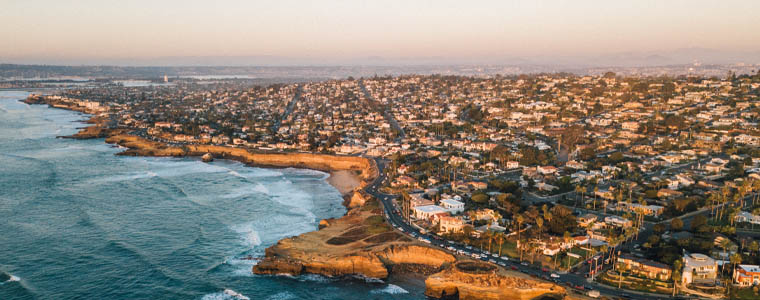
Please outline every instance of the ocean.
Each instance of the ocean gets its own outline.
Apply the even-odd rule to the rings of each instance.
[[[88,140],[60,139],[55,136],[74,134],[87,116],[80,113],[17,102],[27,96],[28,92],[0,91],[0,299],[397,299],[424,299],[424,284],[419,280],[393,280],[387,282],[357,278],[331,278],[315,275],[293,276],[263,276],[251,274],[251,269],[266,248],[283,238],[314,230],[321,219],[342,216],[345,212],[339,192],[325,181],[327,173],[300,169],[268,169],[248,167],[236,162],[220,160],[207,164],[193,158],[115,157],[121,150],[98,139]]]

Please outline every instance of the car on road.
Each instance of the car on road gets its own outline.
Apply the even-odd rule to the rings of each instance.
[[[511,266],[511,269],[513,270],[517,270],[519,269],[515,266]]]
[[[501,256],[500,258],[506,261],[507,261],[510,259],[506,256]]]
[[[522,262],[521,265],[526,266],[530,265],[529,264],[528,262]]]
[[[558,274],[554,273],[553,272],[550,276],[553,278],[560,278],[560,276]]]
[[[546,268],[542,268],[541,271],[544,272],[548,272],[550,271]]]

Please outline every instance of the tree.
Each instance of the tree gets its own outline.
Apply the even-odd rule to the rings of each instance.
[[[735,270],[735,268],[737,264],[741,264],[742,260],[742,258],[740,254],[738,253],[734,253],[730,258],[730,262],[731,262],[733,266],[732,270]]]
[[[750,253],[754,253],[754,255],[757,255],[757,253],[760,249],[760,245],[757,241],[753,240],[748,247],[748,251],[749,249]]]
[[[680,281],[682,268],[683,267],[681,259],[678,259],[673,262],[673,272],[671,273],[671,277],[673,281],[673,297],[675,297],[677,290],[678,282]]]
[[[679,231],[681,230],[683,226],[683,222],[681,219],[677,218],[673,218],[670,225],[671,225],[670,227],[672,231]]]
[[[489,197],[487,194],[481,193],[480,193],[473,195],[471,198],[472,201],[477,203],[479,204],[483,204],[488,203]]]
[[[694,217],[691,223],[691,230],[694,232],[696,232],[700,226],[708,224],[707,223],[707,218],[703,215],[698,215]]]
[[[515,219],[515,220],[517,224],[517,229],[518,239],[517,244],[519,245],[523,244],[521,242],[521,228],[523,221],[524,223],[524,218],[522,215],[518,214]],[[520,261],[522,261],[522,247],[518,247],[520,248]]]
[[[572,232],[576,230],[577,225],[577,221],[571,209],[565,206],[561,205],[556,205],[547,213],[548,217],[546,217],[549,231],[555,234],[560,235],[567,231]]]
[[[659,223],[658,223],[654,225],[653,230],[656,234],[662,234],[665,230],[665,226],[663,224]]]

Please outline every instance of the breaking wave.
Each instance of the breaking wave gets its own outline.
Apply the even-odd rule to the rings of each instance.
[[[376,294],[382,294],[380,293],[389,294],[405,294],[409,293],[408,291],[396,285],[392,284],[387,284],[389,285],[384,288],[380,289],[372,290],[371,293]]]

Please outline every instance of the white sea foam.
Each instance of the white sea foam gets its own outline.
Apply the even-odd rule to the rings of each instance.
[[[299,297],[296,297],[293,293],[286,291],[285,292],[281,292],[271,296],[266,299],[269,300],[283,300],[296,299]]]
[[[387,294],[405,294],[409,293],[408,291],[398,286],[393,284],[388,284],[385,288],[373,290],[372,289],[371,293],[376,294],[384,293]]]
[[[228,173],[234,176],[242,178],[246,178],[246,177],[237,172],[233,170],[230,170]]]
[[[260,183],[257,183],[253,188],[252,190],[257,192],[265,194],[269,194],[270,192],[268,188],[264,185]]]
[[[250,300],[250,298],[242,294],[230,289],[225,289],[224,291],[205,295],[200,299],[204,300]]]
[[[229,259],[225,262],[234,268],[232,271],[232,275],[239,277],[249,277],[253,276],[252,269],[259,261],[255,259],[254,260],[240,259],[234,258],[236,259]]]
[[[326,283],[335,281],[338,279],[316,274],[305,274],[297,277],[295,278],[299,281],[304,282],[311,282]]]
[[[11,282],[15,282],[20,281],[20,278],[16,276],[9,274],[10,278],[8,281]]]
[[[371,277],[367,277],[362,275],[353,275],[351,276],[357,279],[362,280],[368,283],[383,283],[385,282],[381,279]]]
[[[240,224],[232,226],[232,230],[240,234],[241,235],[241,239],[246,246],[252,248],[261,244],[261,240],[259,234],[255,229],[252,222],[248,222],[250,223]]]

